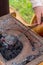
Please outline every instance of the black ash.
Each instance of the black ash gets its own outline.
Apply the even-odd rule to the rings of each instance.
[[[10,35],[4,35],[0,34],[0,52],[2,55],[6,60],[10,60],[16,57],[22,50],[23,46],[21,42],[20,42],[16,36]]]

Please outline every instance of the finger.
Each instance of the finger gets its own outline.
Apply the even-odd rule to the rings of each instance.
[[[41,17],[41,23],[43,23],[43,17]]]
[[[42,18],[43,16],[43,7],[42,9]]]
[[[41,22],[41,14],[38,14],[36,15],[37,19],[37,23],[40,24]]]
[[[42,11],[41,22],[42,24],[43,22],[43,13]]]
[[[43,12],[42,10],[41,16],[43,17]]]

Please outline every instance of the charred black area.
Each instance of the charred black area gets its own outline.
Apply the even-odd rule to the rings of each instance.
[[[6,61],[7,59],[7,61],[12,59],[16,57],[18,54],[19,56],[19,54],[22,50],[23,49],[23,45],[18,39],[16,36],[10,36],[8,39],[10,39],[8,42],[12,40],[14,42],[11,44],[7,43],[6,40],[3,40],[8,38],[5,38],[8,36],[5,37],[1,35],[3,34],[0,34],[0,52],[5,59]],[[2,38],[3,38],[3,39],[2,39]]]

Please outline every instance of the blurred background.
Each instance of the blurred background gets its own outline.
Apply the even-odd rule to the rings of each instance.
[[[12,8],[19,12],[22,18],[28,23],[30,23],[31,20],[34,14],[34,12],[32,8],[32,4],[31,4],[30,0],[9,0],[10,7],[14,7]]]

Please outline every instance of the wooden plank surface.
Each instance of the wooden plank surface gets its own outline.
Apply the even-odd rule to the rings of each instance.
[[[16,62],[16,63],[21,62],[25,57],[29,56],[29,55],[38,53],[38,51],[36,50],[35,51],[32,51],[32,47],[31,47],[30,41],[28,39],[24,34],[20,32],[22,29],[23,26],[25,28],[23,25],[21,25],[20,21],[13,17],[9,14],[3,17],[0,18],[0,31],[2,31],[2,33],[7,33],[7,34],[11,34],[17,36],[22,43],[23,45],[23,49],[22,52],[15,59],[12,59],[12,60],[8,61],[7,62],[5,61],[5,63],[6,65],[12,65],[13,62]],[[33,65],[36,65],[34,64],[35,60],[30,63],[28,63],[28,65],[32,65],[33,62]],[[40,59],[43,60],[43,56],[41,57],[40,59],[38,59],[38,62],[40,61]],[[19,27],[22,26],[22,27]],[[0,58],[1,61],[1,58]],[[20,25],[20,26],[19,25]],[[42,58],[42,59],[41,58]]]

